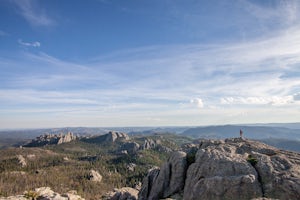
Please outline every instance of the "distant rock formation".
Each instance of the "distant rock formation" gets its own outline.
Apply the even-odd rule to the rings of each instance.
[[[43,135],[39,136],[35,139],[28,143],[23,146],[26,147],[37,147],[47,145],[60,144],[70,142],[77,139],[77,137],[71,132],[66,133],[68,134],[59,133],[61,134],[49,134],[47,133]]]
[[[86,138],[83,139],[83,141],[91,143],[102,143],[109,144],[117,142],[125,142],[129,140],[130,139],[128,135],[125,133],[113,131],[111,131],[106,134],[92,137]]]
[[[101,182],[102,181],[102,177],[99,173],[99,172],[94,170],[90,170],[88,177],[89,180],[96,182]]]
[[[123,151],[127,151],[127,153],[132,154],[136,153],[140,148],[140,145],[138,143],[134,142],[127,142],[122,145],[120,150]]]
[[[139,193],[139,200],[151,200],[169,198],[176,196],[176,199],[195,200],[200,198],[203,199],[263,199],[271,198],[278,199],[300,199],[300,154],[292,152],[280,150],[259,142],[240,138],[220,140],[204,140],[200,142],[198,147],[193,147],[187,153],[181,152],[174,152],[166,163],[159,169],[157,168],[150,171],[143,181],[142,187]]]
[[[8,197],[0,197],[0,200],[26,200],[30,199],[49,200],[83,200],[85,199],[76,194],[78,193],[75,191],[70,191],[67,193],[62,195],[51,190],[51,188],[47,187],[42,187],[40,188],[36,188],[35,191],[25,191],[23,195],[12,196]]]
[[[129,136],[125,133],[113,131],[110,131],[109,133],[105,135],[106,137],[105,141],[110,142],[120,141],[122,140],[124,141],[129,140]]]
[[[140,150],[153,149],[155,149],[161,152],[169,152],[173,151],[173,150],[163,145],[162,146],[162,141],[159,139],[154,140],[149,138],[146,138],[144,141],[143,145],[141,145]]]
[[[58,144],[66,143],[70,142],[74,140],[76,140],[76,136],[74,136],[72,132],[68,132],[66,135],[62,135],[59,139],[57,143]]]
[[[157,142],[152,139],[150,139],[146,138],[144,142],[144,143],[141,148],[142,150],[147,149],[153,149],[157,146]]]

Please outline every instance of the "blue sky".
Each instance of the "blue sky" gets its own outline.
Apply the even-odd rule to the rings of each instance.
[[[197,1],[193,0],[76,0],[72,1],[50,0],[0,0],[0,128],[27,128],[81,126],[148,126],[199,125],[280,122],[300,122],[300,1],[260,0]]]

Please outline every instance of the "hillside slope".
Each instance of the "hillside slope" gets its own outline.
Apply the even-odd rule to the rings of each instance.
[[[0,150],[0,197],[5,198],[9,196],[23,194],[24,191],[33,191],[37,188],[44,187],[49,187],[54,191],[61,194],[65,194],[72,190],[76,190],[81,197],[87,199],[101,199],[103,195],[115,188],[130,187],[139,186],[143,178],[151,167],[161,165],[167,158],[171,152],[180,148],[180,144],[190,140],[181,136],[168,134],[130,137],[125,133],[115,132],[113,131],[103,135],[85,138],[80,138],[76,140],[70,140],[67,142],[59,143],[57,139],[57,135],[43,135],[34,140],[31,146],[39,146],[37,147],[9,148]],[[56,142],[51,143],[53,136]],[[98,180],[94,179],[99,176]],[[95,174],[96,171],[99,175]]]

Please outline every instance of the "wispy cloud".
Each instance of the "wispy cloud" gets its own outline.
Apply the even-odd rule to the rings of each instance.
[[[25,42],[21,40],[23,39],[19,39],[18,42],[18,43],[24,46],[31,47],[40,47],[41,45],[41,43],[37,41],[33,42],[29,43],[31,42]]]
[[[201,98],[193,98],[195,99],[191,99],[190,102],[191,104],[195,105],[199,108],[203,108],[204,106],[204,104]]]
[[[38,1],[34,0],[21,0],[23,1],[15,0],[11,0],[16,6],[18,9],[18,13],[22,16],[23,16],[25,20],[29,23],[34,26],[50,26],[55,24],[55,21],[51,18],[48,16],[43,8],[39,6]]]
[[[298,11],[300,6],[299,1],[295,0],[286,1],[282,0],[277,1],[263,4],[257,4],[252,1],[244,0],[240,1],[240,2],[248,12],[261,21],[259,22],[265,22],[271,19],[271,20],[275,21],[280,25],[289,26],[297,22],[299,18],[299,13]],[[264,5],[266,6],[261,6]]]
[[[276,36],[263,38],[259,40],[248,41],[247,43],[239,43],[215,45],[196,45],[170,46],[169,49],[157,47],[152,50],[148,53],[144,51],[145,58],[140,57],[130,61],[126,61],[130,55],[125,54],[125,61],[120,61],[108,65],[111,70],[122,76],[124,70],[130,71],[131,77],[136,78],[128,83],[136,82],[148,89],[155,88],[181,91],[186,90],[193,94],[199,93],[211,96],[227,95],[262,96],[286,95],[294,92],[300,81],[289,73],[298,69],[297,64],[300,63],[300,29],[294,28],[289,30],[287,35],[284,31]],[[124,56],[118,54],[118,61]],[[152,55],[153,58],[147,58],[147,55]]]
[[[292,95],[288,95],[290,96],[285,96],[277,97],[279,96],[265,97],[229,97],[221,98],[221,103],[224,104],[236,104],[255,105],[270,105],[279,106],[290,105],[296,103],[297,103]]]
[[[57,113],[55,120],[59,119],[61,123],[69,124],[66,119],[74,119],[73,124],[90,121],[86,124],[96,124],[100,121],[108,125],[115,125],[116,120],[121,125],[141,125],[145,124],[160,125],[180,124],[184,125],[216,123],[249,123],[266,120],[275,121],[285,120],[292,121],[300,117],[300,55],[300,27],[295,24],[294,18],[299,18],[294,9],[298,5],[290,4],[282,6],[290,11],[287,17],[292,25],[257,38],[241,42],[237,41],[206,44],[158,45],[125,50],[116,52],[86,61],[77,62],[58,58],[43,52],[35,53],[26,52],[22,54],[15,55],[15,59],[0,58],[1,67],[0,80],[0,111],[9,112],[9,108],[18,114],[37,113]],[[266,8],[254,6],[248,10],[262,20],[273,19],[278,7]],[[18,41],[22,45],[32,47],[39,47],[41,43]],[[22,111],[18,112],[17,106],[24,107]],[[31,1],[23,1],[31,4]],[[280,15],[286,14],[280,11]]]
[[[121,52],[83,64],[60,60],[44,53],[36,54],[26,53],[21,61],[24,67],[31,66],[31,71],[10,77],[8,85],[20,88],[33,89],[62,90],[66,89],[74,91],[80,95],[74,99],[85,99],[84,95],[93,96],[92,100],[97,96],[104,96],[98,101],[109,101],[113,104],[143,103],[151,102],[155,105],[171,105],[169,109],[173,109],[181,103],[192,100],[194,104],[207,109],[212,106],[221,106],[226,104],[243,104],[278,105],[290,101],[285,99],[299,92],[300,82],[299,77],[292,72],[299,71],[298,65],[300,61],[300,29],[293,28],[289,30],[289,34],[283,33],[273,37],[250,41],[246,43],[238,43],[214,45],[192,45],[158,46]],[[219,103],[222,98],[224,103]],[[192,97],[202,97],[197,99]],[[19,65],[15,62],[14,66]]]
[[[47,104],[50,105],[57,104],[88,105],[93,105],[98,104],[98,102],[94,100],[88,98],[84,98],[84,97],[75,93],[67,93],[51,91],[42,91],[25,89],[21,90],[17,89],[13,90],[9,89],[11,90],[0,90],[0,94],[5,96],[2,97],[0,101],[5,102],[9,102],[12,104],[18,103],[27,104],[38,104],[43,105]]]

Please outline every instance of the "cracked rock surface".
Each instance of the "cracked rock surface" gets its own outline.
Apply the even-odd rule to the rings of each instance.
[[[159,169],[155,169],[155,173],[150,172],[143,182],[142,189],[139,195],[139,199],[156,199],[171,198],[176,195],[178,199],[192,200],[201,199],[269,199],[300,199],[300,154],[293,152],[280,150],[257,141],[249,140],[241,138],[234,138],[223,140],[204,140],[199,143],[198,150],[192,155],[187,156],[182,152],[175,152],[165,164]]]

